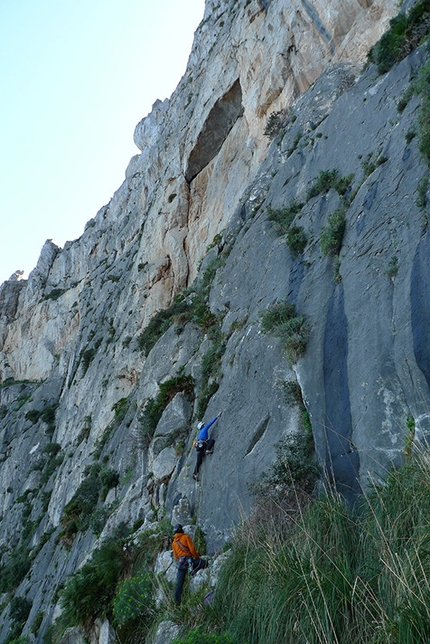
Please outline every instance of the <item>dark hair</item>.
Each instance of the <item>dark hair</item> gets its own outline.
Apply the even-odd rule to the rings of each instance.
[[[183,533],[183,528],[181,524],[176,524],[174,528],[174,533]]]

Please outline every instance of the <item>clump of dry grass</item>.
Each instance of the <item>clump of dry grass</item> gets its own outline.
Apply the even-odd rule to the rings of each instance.
[[[375,485],[363,498],[359,508],[350,509],[340,496],[331,492],[318,499],[297,496],[295,506],[290,496],[265,499],[265,503],[238,530],[231,555],[224,568],[217,594],[220,614],[224,614],[224,626],[237,644],[296,642],[312,644],[388,644],[395,643],[421,644],[430,640],[430,469],[428,453],[415,454],[408,464],[388,474],[385,484]]]

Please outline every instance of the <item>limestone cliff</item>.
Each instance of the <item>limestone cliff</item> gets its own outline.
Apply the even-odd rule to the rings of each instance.
[[[209,554],[216,554],[230,537],[232,528],[252,504],[249,487],[274,461],[277,444],[284,434],[301,432],[300,405],[284,396],[288,383],[297,383],[311,420],[319,465],[349,499],[353,499],[369,476],[378,476],[403,456],[406,440],[427,434],[429,392],[428,236],[422,178],[428,174],[414,135],[421,99],[414,95],[401,112],[397,105],[428,54],[422,46],[382,77],[372,64],[361,72],[369,48],[380,38],[397,8],[394,2],[243,0],[208,0],[185,74],[170,100],[156,102],[151,113],[136,126],[135,141],[141,152],[130,161],[123,185],[87,225],[83,236],[60,249],[48,239],[28,280],[12,279],[0,286],[0,571],[7,572],[16,561],[24,567],[13,592],[32,603],[23,633],[39,642],[56,613],[56,590],[85,560],[96,545],[124,522],[140,531],[165,514],[171,521],[196,522],[205,531]],[[287,361],[280,338],[262,333],[261,312],[274,303],[287,300],[305,321],[309,337],[305,352]],[[191,477],[195,457],[192,446],[199,417],[209,420],[223,411],[213,431],[217,449],[204,463],[199,485]],[[288,235],[277,235],[273,214],[294,205],[294,225],[303,243],[299,250],[288,245]],[[72,516],[69,504],[86,485],[95,487],[94,512]],[[344,217],[345,233],[334,252],[323,246],[336,212]],[[0,641],[6,640],[10,627],[9,598],[5,593],[1,602]],[[271,113],[280,126],[272,144],[264,133]],[[31,630],[35,617],[43,612],[40,628]]]

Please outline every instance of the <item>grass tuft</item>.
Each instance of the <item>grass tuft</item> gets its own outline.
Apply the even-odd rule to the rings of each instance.
[[[346,225],[345,210],[341,208],[334,212],[329,216],[327,225],[323,227],[320,239],[320,243],[321,249],[324,255],[338,255],[340,251],[345,230]]]
[[[310,329],[305,317],[296,315],[295,305],[290,303],[283,301],[274,303],[261,313],[261,324],[263,333],[271,334],[281,338],[286,352],[287,358],[291,364],[296,363],[300,357],[304,355],[310,333]]]
[[[408,464],[390,473],[384,485],[374,485],[355,510],[348,507],[339,495],[333,493],[293,506],[284,505],[280,502],[263,507],[237,530],[230,556],[221,572],[220,583],[215,598],[217,613],[224,616],[221,627],[238,644],[277,644],[281,642],[306,642],[310,644],[331,644],[345,642],[349,644],[391,644],[398,643],[419,644],[430,641],[430,493],[430,464],[428,454],[416,454]]]
[[[282,235],[287,234],[296,215],[300,212],[304,205],[303,203],[297,202],[294,198],[288,206],[278,209],[273,209],[270,205],[267,209],[268,215],[268,220],[274,222],[277,230],[278,234]]]

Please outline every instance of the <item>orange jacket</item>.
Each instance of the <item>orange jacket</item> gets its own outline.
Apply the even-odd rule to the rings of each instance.
[[[196,550],[192,540],[190,536],[184,533],[176,533],[172,544],[172,548],[175,558],[179,559],[182,556],[191,556],[195,558],[199,558],[199,555]]]

